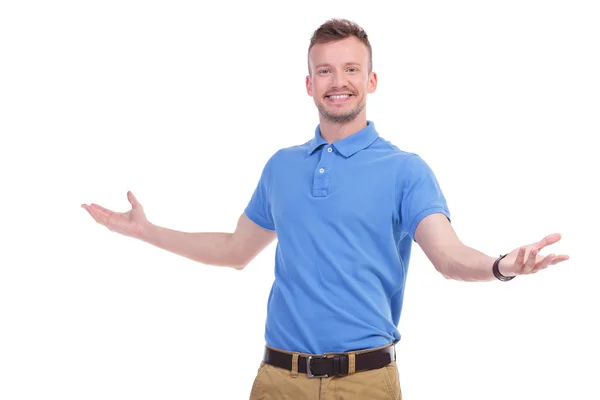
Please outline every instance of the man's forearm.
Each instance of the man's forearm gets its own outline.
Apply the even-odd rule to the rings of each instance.
[[[496,279],[493,274],[492,269],[493,264],[496,259],[468,246],[460,245],[452,254],[447,257],[447,261],[438,269],[440,273],[449,279],[472,282],[481,281],[488,281]]]
[[[160,248],[198,262],[203,264],[236,268],[240,268],[240,260],[236,260],[230,246],[232,233],[218,232],[203,232],[195,233],[183,232],[170,229],[151,224],[149,224],[142,229],[139,239]]]

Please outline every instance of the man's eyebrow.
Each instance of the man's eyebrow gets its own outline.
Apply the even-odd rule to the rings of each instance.
[[[343,65],[346,66],[359,66],[362,65],[358,62],[347,62]],[[331,64],[327,63],[323,63],[315,66],[315,68],[330,67],[331,67]]]

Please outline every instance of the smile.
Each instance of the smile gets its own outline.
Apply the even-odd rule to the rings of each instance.
[[[350,94],[344,94],[340,95],[335,95],[325,96],[332,99],[345,99],[351,96]]]
[[[331,104],[336,104],[340,105],[350,101],[350,98],[354,96],[351,94],[335,94],[337,95],[332,95],[326,96],[326,101]]]

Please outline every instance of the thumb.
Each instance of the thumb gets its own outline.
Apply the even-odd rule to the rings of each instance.
[[[128,200],[132,206],[134,208],[141,207],[141,205],[131,191],[128,191],[127,194]]]

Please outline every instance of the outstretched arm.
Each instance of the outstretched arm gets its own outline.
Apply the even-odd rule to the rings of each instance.
[[[96,204],[82,205],[98,223],[117,233],[138,239],[170,252],[207,265],[231,267],[237,269],[242,269],[276,238],[276,233],[258,226],[243,214],[239,217],[235,232],[181,232],[152,224],[147,220],[142,206],[132,193],[128,191],[127,196],[132,208],[128,212],[122,213],[109,210]]]
[[[241,214],[238,220],[236,229],[233,233],[225,232],[183,232],[169,229],[151,224],[143,230],[140,239],[155,246],[206,265],[230,267],[241,270],[248,264],[267,246],[275,239],[275,232],[267,230],[255,224],[245,214]]]
[[[421,221],[415,231],[415,240],[435,267],[445,278],[464,281],[485,281],[496,280],[491,269],[497,257],[491,257],[462,243],[447,218],[441,214],[431,214]],[[539,254],[540,250],[559,241],[561,236],[557,233],[546,236],[541,240],[530,244],[518,247],[506,255],[499,263],[499,272],[505,276],[513,276],[525,274],[531,274],[568,259],[568,255],[560,255],[550,254],[543,256]]]

